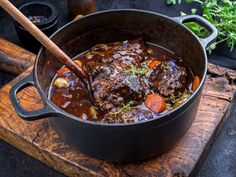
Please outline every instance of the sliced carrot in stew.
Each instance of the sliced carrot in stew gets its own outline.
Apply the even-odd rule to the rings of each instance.
[[[70,70],[68,68],[64,67],[60,69],[57,71],[57,74],[60,76],[66,76],[64,75],[70,72]]]
[[[196,75],[192,84],[192,90],[195,91],[198,87],[200,83],[200,78],[197,76]]]
[[[161,62],[157,60],[149,60],[148,59],[147,64],[150,69],[155,69],[157,66],[157,64],[158,66]]]
[[[153,111],[153,112],[158,113],[163,112],[166,108],[166,104],[164,98],[158,94],[151,94],[149,95],[148,95],[145,101],[145,103],[146,107]]]

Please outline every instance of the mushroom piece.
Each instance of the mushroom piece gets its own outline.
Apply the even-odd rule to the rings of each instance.
[[[57,77],[55,81],[54,82],[54,86],[56,86],[58,88],[67,88],[69,85],[69,83],[67,79],[60,77],[58,79]]]
[[[79,60],[74,60],[74,63],[82,68],[82,64],[83,65],[81,61]]]

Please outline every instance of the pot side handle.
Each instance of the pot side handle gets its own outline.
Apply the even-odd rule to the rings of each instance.
[[[48,104],[44,101],[43,100],[44,105],[45,106],[41,109],[33,111],[28,111],[23,108],[21,104],[19,99],[17,97],[17,93],[18,93],[22,90],[30,86],[35,86],[33,79],[33,75],[31,72],[30,74],[14,84],[10,90],[9,95],[11,102],[15,110],[22,119],[29,121],[40,119],[48,117],[57,115],[56,111]]]
[[[200,38],[198,37],[201,42],[202,45],[206,48],[210,46],[216,39],[218,34],[218,31],[215,26],[208,21],[204,18],[198,15],[185,15],[187,16],[175,17],[173,18],[178,21],[178,22],[182,24],[184,23],[191,22],[195,22],[201,25],[207,29],[210,33],[210,35],[208,37],[204,38]]]

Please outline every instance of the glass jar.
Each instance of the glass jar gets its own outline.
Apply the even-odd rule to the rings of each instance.
[[[67,0],[68,4],[68,7],[72,17],[74,18],[75,17],[78,15],[85,15],[95,12],[96,8],[96,1],[94,0]]]

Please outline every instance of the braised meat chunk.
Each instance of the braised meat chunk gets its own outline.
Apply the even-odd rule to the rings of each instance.
[[[94,98],[95,102],[99,105],[101,109],[108,111],[112,109],[120,106],[123,104],[132,100],[135,103],[133,104],[137,104],[141,103],[144,98],[146,94],[149,90],[145,83],[139,78],[137,76],[133,76],[129,74],[125,74],[124,72],[119,72],[119,70],[110,66],[105,66],[97,69],[100,73],[99,74],[94,80],[92,83],[93,93]],[[110,75],[106,74],[107,72],[111,74]]]
[[[187,73],[186,68],[178,65],[173,61],[165,61],[160,65],[158,65],[151,75],[149,79],[149,80],[156,91],[158,91],[161,95],[165,96],[169,96],[172,94],[178,93],[176,92],[178,91],[182,91],[186,88],[187,78]]]
[[[130,65],[135,65],[133,66],[139,67],[141,62],[142,62],[146,53],[146,46],[143,41],[142,39],[137,39],[135,40],[124,41],[120,42],[112,43],[109,45],[109,48],[105,53],[104,57],[102,58],[102,62],[111,64],[112,63],[118,67],[129,69],[130,67]]]
[[[120,43],[116,43],[107,51],[108,55],[104,59],[104,64],[95,66],[91,72],[93,93],[95,102],[99,105],[101,109],[108,111],[112,109],[112,108],[116,108],[129,101],[133,100],[135,105],[141,103],[149,89],[145,82],[144,83],[143,78],[131,74],[133,73],[130,70],[131,66],[140,66],[140,64],[143,60],[143,56],[145,51],[144,48],[145,46],[141,40],[135,40],[131,41],[125,41]]]

